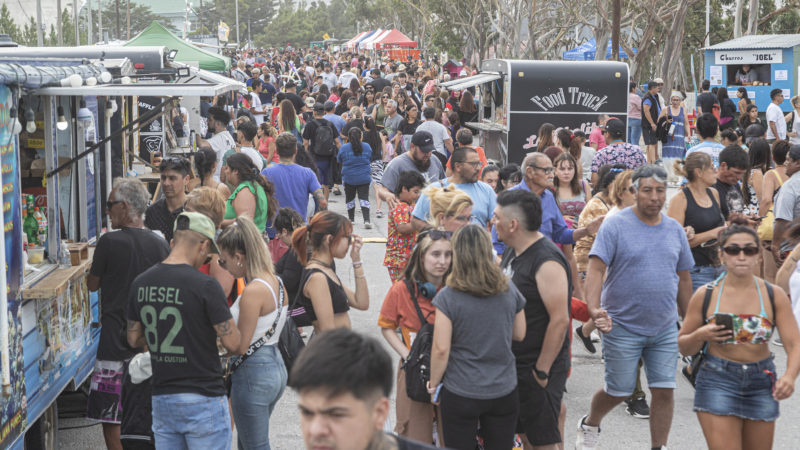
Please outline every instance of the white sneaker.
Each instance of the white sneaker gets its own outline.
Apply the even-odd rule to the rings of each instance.
[[[590,333],[590,337],[592,341],[593,342],[600,342],[601,339],[598,331],[596,330],[595,330]]]
[[[365,222],[364,224],[364,228],[367,229],[372,229],[372,225],[371,222]]]
[[[589,416],[585,415],[580,421],[578,427],[575,448],[576,450],[595,449],[598,445],[600,433],[600,428],[586,425],[584,420]]]

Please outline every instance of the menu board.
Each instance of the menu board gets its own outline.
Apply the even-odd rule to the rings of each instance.
[[[0,361],[0,367],[8,363],[10,371],[11,397],[0,403],[0,448],[5,448],[19,436],[26,426],[26,404],[23,361],[20,287],[22,283],[23,272],[22,261],[22,233],[20,203],[20,178],[17,153],[18,143],[17,136],[13,135],[11,128],[13,124],[9,116],[10,108],[14,105],[10,88],[0,85],[0,171],[2,175],[3,221],[5,251],[6,289],[8,300],[8,320],[10,357],[8,362]]]

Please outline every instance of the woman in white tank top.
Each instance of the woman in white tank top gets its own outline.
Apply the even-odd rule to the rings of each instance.
[[[251,348],[256,350],[237,366],[231,377],[231,390],[230,395],[231,407],[238,434],[238,449],[269,449],[269,417],[282,394],[287,382],[287,372],[281,355],[276,345],[287,317],[288,301],[282,283],[275,274],[271,256],[267,246],[252,219],[241,216],[220,234],[216,241],[220,251],[219,264],[237,278],[245,278],[248,284],[230,309],[242,337],[240,346],[235,353],[243,355]]]

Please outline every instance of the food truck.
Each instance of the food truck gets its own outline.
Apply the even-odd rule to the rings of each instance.
[[[780,106],[784,112],[790,112],[792,108],[789,99],[800,91],[800,79],[798,75],[798,64],[800,64],[800,34],[786,34],[782,35],[757,35],[745,36],[713,45],[704,49],[704,77],[709,80],[712,87],[725,88],[733,101],[737,102],[737,92],[740,87],[745,87],[750,100],[754,102],[760,112],[764,112],[771,101],[768,93],[777,87],[783,91],[784,101]]]
[[[509,60],[490,59],[482,62],[479,74],[439,84],[452,92],[474,88],[479,102],[478,121],[465,124],[480,131],[487,157],[506,163],[520,163],[526,154],[536,149],[539,127],[545,123],[551,123],[557,128],[581,129],[588,135],[596,124],[599,114],[607,114],[627,122],[627,112],[629,77],[628,65],[622,62]]]
[[[66,390],[76,390],[84,384],[93,370],[99,337],[102,313],[98,294],[89,292],[87,282],[95,241],[105,230],[104,204],[111,187],[111,175],[129,173],[139,146],[138,130],[165,115],[177,97],[209,97],[246,88],[242,83],[168,59],[162,48],[153,51],[162,55],[164,71],[153,77],[137,77],[129,58],[113,59],[93,56],[55,58],[34,56],[25,48],[15,53],[6,49],[0,57],[0,182],[3,194],[4,239],[0,240],[0,253],[7,269],[0,273],[5,288],[0,293],[0,449],[58,449],[58,424],[57,397]],[[144,112],[138,109],[138,98],[157,97],[163,101]],[[35,222],[30,222],[28,213],[36,208]],[[157,173],[141,175],[145,180],[159,177]]]

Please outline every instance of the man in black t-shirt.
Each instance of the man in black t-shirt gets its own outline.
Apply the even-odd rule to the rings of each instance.
[[[752,186],[748,185],[749,199],[745,198],[739,183],[749,168],[748,154],[739,145],[730,145],[721,151],[719,155],[719,165],[716,183],[712,186],[719,192],[720,208],[725,220],[731,220],[732,215],[740,215],[751,220],[758,216],[758,204],[755,192]],[[752,221],[751,225],[755,226],[758,222]]]
[[[338,151],[339,143],[335,138],[340,135],[334,124],[323,118],[324,114],[324,104],[318,102],[314,104],[313,120],[307,122],[302,135],[305,148],[315,159],[319,174],[319,181],[323,188],[326,200],[328,199],[330,190],[333,185],[332,166],[331,168],[333,158]],[[317,131],[318,127],[329,127],[331,139],[326,143],[317,143]],[[316,151],[317,147],[326,147],[327,153]]]
[[[305,104],[302,98],[296,93],[297,85],[294,81],[290,79],[285,85],[285,98],[291,101],[295,109],[296,114],[300,115],[302,109]]]
[[[710,80],[703,80],[701,86],[702,93],[697,96],[696,105],[698,109],[698,116],[703,113],[713,113],[714,105],[719,105],[718,97],[709,91],[710,87]]]
[[[241,337],[229,310],[223,290],[215,279],[198,271],[199,267],[208,261],[212,253],[219,253],[214,241],[215,226],[207,216],[194,212],[184,212],[177,217],[174,237],[170,254],[164,261],[138,276],[132,283],[127,308],[127,337],[129,345],[136,347],[147,345],[151,354],[153,429],[157,448],[182,448],[189,438],[197,448],[229,448],[232,437],[230,419],[217,344],[217,337],[229,352],[238,349]]]
[[[377,340],[340,328],[325,332],[310,342],[297,359],[289,377],[289,384],[298,394],[301,430],[307,450],[318,447],[356,449],[396,448],[402,450],[427,450],[436,448],[428,443],[421,443],[385,433],[383,427],[391,407],[389,397],[395,383],[391,357]]]
[[[164,197],[160,199],[147,208],[145,215],[145,226],[154,231],[159,231],[169,243],[172,238],[175,218],[182,212],[186,199],[186,186],[190,178],[191,169],[189,160],[182,157],[169,157],[163,159],[159,167],[161,186]]]
[[[498,236],[506,245],[501,266],[526,299],[525,314],[528,331],[523,341],[511,343],[516,359],[520,408],[520,413],[517,430],[533,446],[552,446],[563,442],[558,423],[569,366],[569,330],[572,287],[571,273],[568,262],[561,251],[538,230],[541,224],[542,209],[539,197],[527,190],[509,190],[499,194],[494,214]]]
[[[163,260],[169,254],[169,246],[163,238],[144,227],[143,220],[149,195],[144,185],[135,178],[117,179],[106,203],[106,208],[111,220],[110,226],[117,231],[105,233],[98,241],[94,254],[90,272],[87,278],[88,287],[92,292],[100,290],[101,328],[96,361],[87,402],[87,418],[102,422],[105,441],[108,448],[120,448],[121,398],[123,383],[124,362],[130,359],[137,351],[128,346],[125,334],[125,314],[130,284],[136,276]]]

